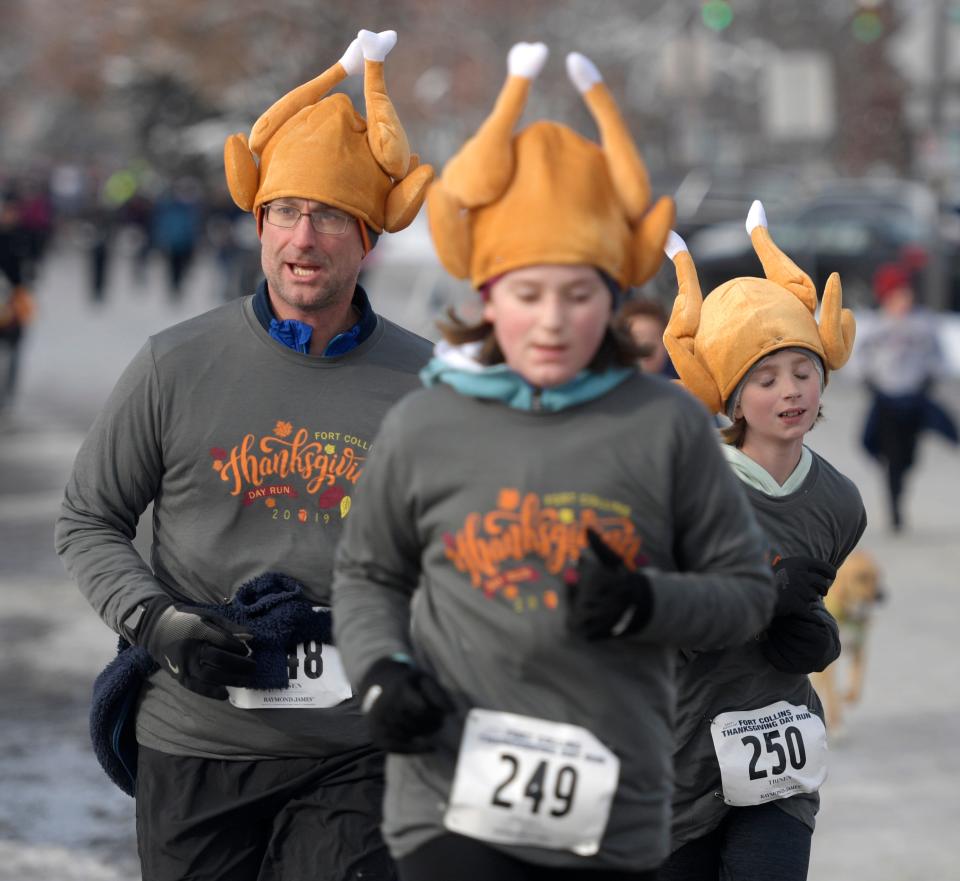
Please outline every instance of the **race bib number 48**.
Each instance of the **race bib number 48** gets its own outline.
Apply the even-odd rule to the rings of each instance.
[[[569,850],[585,857],[597,853],[619,780],[619,759],[589,731],[581,727],[496,711],[472,709],[467,716],[448,807],[444,819],[445,826],[453,832],[492,842]]]
[[[227,686],[230,704],[243,709],[257,709],[272,708],[283,709],[330,708],[352,697],[352,690],[345,674],[339,653],[335,647],[313,641],[298,645],[287,653],[289,684],[286,688],[270,689],[252,689]]]
[[[824,781],[827,773],[826,760],[827,746],[825,729],[822,720],[807,708],[781,701],[755,710],[725,712],[716,716],[711,725],[711,733],[720,767],[724,800],[728,805],[747,806],[817,791]]]

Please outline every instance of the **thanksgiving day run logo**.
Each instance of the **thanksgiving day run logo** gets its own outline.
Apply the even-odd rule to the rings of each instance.
[[[497,598],[512,605],[515,611],[524,612],[556,608],[558,604],[557,585],[555,575],[568,582],[574,578],[576,563],[586,543],[586,529],[591,528],[598,532],[632,572],[647,560],[641,552],[642,541],[630,517],[630,508],[625,504],[589,493],[561,492],[539,495],[505,487],[499,491],[493,511],[468,513],[461,528],[443,536],[446,556],[459,571],[468,575],[473,587],[489,598]]]
[[[308,523],[328,523],[334,518],[343,520],[350,512],[352,488],[358,480],[369,449],[369,442],[351,434],[334,431],[311,431],[303,427],[297,428],[290,422],[278,420],[269,434],[258,436],[248,432],[238,444],[229,448],[213,447],[210,451],[213,469],[229,492],[245,506],[262,506],[274,519]]]

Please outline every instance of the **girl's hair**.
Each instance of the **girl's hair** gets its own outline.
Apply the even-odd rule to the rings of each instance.
[[[469,325],[457,315],[453,307],[448,307],[445,320],[438,321],[437,326],[444,339],[452,345],[460,345],[473,342],[483,342],[476,360],[487,366],[502,363],[505,359],[496,340],[493,325],[486,320]],[[602,372],[613,367],[631,366],[636,367],[638,359],[649,354],[646,346],[638,346],[627,333],[611,324],[607,329],[599,347],[586,368],[593,372]]]
[[[745,417],[741,416],[730,425],[720,430],[721,438],[725,444],[733,446],[737,448],[741,448],[745,439],[747,427],[747,423]],[[822,402],[819,407],[817,416],[811,430],[824,418]]]

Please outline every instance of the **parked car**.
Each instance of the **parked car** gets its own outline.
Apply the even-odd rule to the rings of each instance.
[[[806,192],[802,179],[791,169],[768,168],[745,171],[721,171],[705,169],[693,169],[679,176],[653,180],[653,190],[656,195],[668,194],[674,198],[676,209],[675,229],[682,237],[687,238],[703,227],[745,217],[752,200],[761,199],[772,214],[791,209]]]
[[[934,195],[924,186],[914,182],[897,180],[881,182],[835,182],[786,217],[769,212],[771,234],[782,250],[810,275],[821,294],[829,274],[835,271],[842,277],[845,304],[856,307],[873,305],[872,278],[879,264],[893,260],[907,260],[917,269],[920,298],[935,309],[951,306],[958,273],[957,246],[942,235],[939,209]],[[705,293],[732,277],[762,275],[762,269],[745,230],[743,218],[702,228],[687,239]]]
[[[730,223],[735,249],[740,243],[749,248],[749,242],[736,243],[736,228],[743,232],[743,221],[752,202],[761,198],[770,216],[786,216],[807,193],[802,178],[791,168],[766,168],[747,170],[724,170],[695,168],[678,175],[654,178],[651,189],[656,196],[671,195],[677,208],[673,229],[689,243],[700,230]],[[655,276],[642,287],[642,295],[661,300],[669,311],[676,292],[676,274],[671,261],[665,260]]]

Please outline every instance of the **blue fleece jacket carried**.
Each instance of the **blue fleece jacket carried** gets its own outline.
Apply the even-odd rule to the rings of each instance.
[[[256,664],[255,680],[249,687],[261,689],[283,688],[289,684],[287,651],[298,643],[312,641],[333,644],[330,610],[308,601],[298,581],[281,573],[265,573],[243,584],[228,604],[191,604],[195,608],[215,613],[247,628],[252,634],[250,645]],[[159,667],[146,650],[121,638],[117,655],[95,679],[89,719],[91,741],[98,761],[112,781],[127,794],[134,796],[138,747],[135,735],[136,704],[142,683]]]

